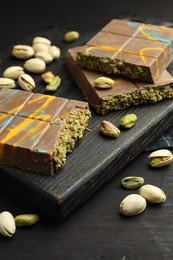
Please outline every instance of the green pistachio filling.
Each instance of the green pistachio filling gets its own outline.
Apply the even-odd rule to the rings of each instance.
[[[101,104],[96,107],[96,111],[103,114],[108,111],[113,110],[121,110],[131,106],[134,106],[147,103],[155,103],[160,101],[164,99],[169,99],[173,98],[173,87],[169,85],[165,85],[165,86],[154,88],[150,87],[142,90],[140,91],[138,90],[131,93],[121,94],[117,96],[113,97],[114,96],[108,96],[102,99],[102,100]]]
[[[76,141],[82,138],[87,127],[89,118],[91,117],[91,113],[90,113],[89,109],[78,109],[80,108],[73,110],[69,113],[67,117],[62,120],[63,129],[59,137],[53,157],[57,169],[64,165],[66,162],[66,154],[72,152],[72,151],[75,145]]]
[[[121,76],[129,77],[133,79],[141,79],[143,78],[148,75],[146,73],[142,67],[127,63],[126,63],[122,60],[115,59],[111,58],[104,58],[91,56],[90,54],[78,54],[77,59],[78,62],[81,67],[102,72],[104,72],[108,74],[115,74]]]

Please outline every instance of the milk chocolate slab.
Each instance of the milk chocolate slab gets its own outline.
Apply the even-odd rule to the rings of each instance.
[[[48,95],[34,93],[30,93],[20,90],[13,90],[1,90],[0,93],[0,157],[0,163],[5,165],[14,166],[32,171],[49,175],[53,175],[54,172],[65,164],[67,153],[72,151],[78,139],[82,138],[88,123],[90,113],[87,102],[66,99]]]
[[[81,67],[110,74],[114,74],[120,76],[151,83],[157,83],[157,81],[163,72],[171,62],[173,58],[172,50],[173,48],[173,29],[163,26],[159,26],[122,20],[112,19],[105,27],[86,43],[86,45],[82,46],[78,49],[77,61]]]
[[[109,89],[100,90],[94,87],[94,81],[95,79],[101,76],[107,76],[106,74],[89,70],[83,69],[80,67],[76,59],[77,59],[78,47],[70,49],[66,52],[66,64],[74,79],[81,90],[82,90],[83,94],[92,107],[99,113],[103,114],[109,111],[114,110],[121,110],[131,106],[134,106],[149,103],[155,103],[165,99],[173,98],[173,77],[165,70],[155,84],[141,82],[139,81],[129,80],[113,76],[110,76],[115,82],[113,87]]]

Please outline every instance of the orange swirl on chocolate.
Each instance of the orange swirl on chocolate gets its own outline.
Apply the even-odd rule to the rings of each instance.
[[[52,116],[49,114],[45,114],[40,116],[40,114],[41,110],[45,109],[51,102],[53,100],[57,97],[54,96],[47,95],[43,96],[39,96],[33,99],[31,99],[28,103],[28,105],[34,103],[36,103],[40,100],[45,99],[45,102],[37,109],[28,116],[33,117],[37,119],[39,117],[44,118],[45,121],[49,119]]]
[[[92,50],[102,50],[116,52],[130,54],[137,55],[141,57],[141,59],[146,66],[147,64],[146,57],[154,58],[156,61],[156,71],[158,74],[158,62],[156,58],[154,56],[150,55],[144,55],[144,53],[147,49],[147,51],[151,51],[155,50],[156,51],[160,50],[163,51],[166,58],[168,60],[169,58],[164,48],[158,47],[150,47],[142,48],[139,53],[134,51],[123,50],[116,48],[108,46],[92,46],[88,47],[85,51],[86,56],[87,55],[91,53],[89,52]]]

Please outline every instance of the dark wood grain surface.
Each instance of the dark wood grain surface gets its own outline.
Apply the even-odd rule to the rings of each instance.
[[[40,222],[35,226],[31,228],[18,228],[14,237],[10,239],[0,238],[0,259],[61,259],[65,260],[72,259],[86,260],[95,259],[110,260],[119,259],[123,260],[130,259],[173,259],[173,225],[172,221],[173,195],[172,197],[173,184],[172,165],[161,169],[153,170],[148,167],[148,162],[147,153],[143,152],[137,156],[96,193],[60,224],[56,224],[50,220],[35,207],[24,199],[21,194],[16,195],[10,187],[16,184],[10,178],[9,183],[5,182],[1,178],[0,187],[0,211],[8,210],[15,215],[25,213],[38,212],[40,215]],[[137,13],[139,20],[142,17],[155,19],[159,19],[172,22],[172,1],[156,2],[147,1],[144,3],[137,1],[95,1],[91,2],[65,1],[61,2],[57,1],[50,1],[45,7],[41,1],[33,2],[28,2],[24,5],[22,1],[18,1],[10,6],[6,2],[4,9],[1,10],[0,24],[0,31],[1,37],[0,46],[1,57],[5,57],[7,53],[3,48],[10,46],[28,38],[32,35],[44,30],[55,30],[52,28],[58,26],[69,29],[77,29],[83,35],[99,24],[106,22],[113,17],[120,15],[128,14],[133,12]],[[122,177],[136,174],[144,177],[146,183],[154,184],[162,188],[165,192],[167,196],[166,202],[162,205],[148,205],[145,212],[137,216],[130,218],[125,218],[119,214],[119,205],[122,199],[131,192],[122,189],[120,184]],[[107,175],[110,175],[110,168],[105,169]],[[164,122],[169,122],[170,118]],[[0,176],[5,176],[2,172]]]

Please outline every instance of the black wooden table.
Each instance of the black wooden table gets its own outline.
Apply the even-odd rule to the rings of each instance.
[[[10,260],[8,259],[23,260],[29,259],[74,260],[134,260],[138,259],[151,260],[173,259],[173,165],[160,169],[154,170],[148,167],[148,153],[142,152],[119,172],[113,179],[106,184],[81,206],[70,216],[60,223],[56,223],[50,220],[20,196],[9,189],[9,185],[0,181],[0,212],[6,210],[15,215],[25,213],[39,213],[40,217],[40,221],[37,225],[30,228],[17,228],[17,231],[13,238],[9,239],[0,236],[0,259]],[[7,47],[12,45],[40,31],[58,26],[72,30],[77,30],[81,33],[85,33],[98,24],[105,22],[114,17],[121,14],[126,15],[133,13],[141,19],[142,16],[173,22],[173,18],[172,14],[173,4],[171,0],[167,1],[145,1],[145,3],[140,1],[106,1],[100,0],[85,2],[87,1],[55,1],[51,0],[47,3],[40,1],[32,1],[24,2],[19,0],[11,3],[4,2],[4,6],[1,10],[0,21],[0,54]],[[121,184],[121,179],[126,176],[137,175],[141,176],[145,179],[145,183],[149,183],[161,187],[165,192],[167,196],[166,202],[161,205],[148,205],[144,213],[134,217],[123,217],[119,212],[119,205],[123,198],[133,192],[122,189]]]

